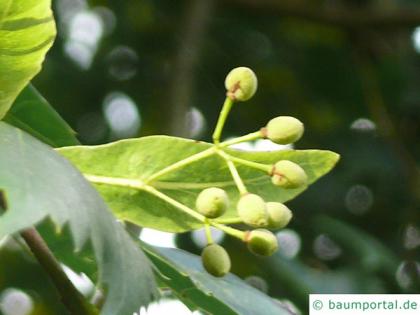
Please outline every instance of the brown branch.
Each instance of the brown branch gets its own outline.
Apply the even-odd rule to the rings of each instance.
[[[172,135],[189,137],[189,127],[187,124],[187,113],[190,108],[193,91],[196,64],[197,64],[202,41],[208,26],[214,2],[214,0],[191,0],[188,5],[186,16],[180,38],[180,45],[174,60],[173,72],[170,92],[169,97],[171,116],[171,121],[170,132]]]
[[[408,28],[420,25],[420,10],[415,10],[403,9],[388,11],[380,11],[368,9],[340,8],[326,8],[314,7],[307,4],[297,3],[293,1],[269,0],[225,0],[224,2],[242,6],[253,10],[257,12],[272,14],[278,16],[300,18],[311,21],[346,28],[377,28],[381,29],[398,28]]]
[[[69,314],[74,315],[95,315],[98,313],[91,307],[90,307],[81,294],[77,290],[69,279],[41,236],[34,227],[21,232],[21,235],[32,252],[40,264],[47,273],[54,284],[61,297],[62,302],[69,311]]]

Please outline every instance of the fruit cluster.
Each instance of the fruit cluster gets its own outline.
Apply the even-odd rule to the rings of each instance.
[[[292,218],[292,213],[286,205],[278,202],[265,201],[261,196],[248,192],[235,167],[235,162],[264,171],[270,176],[273,184],[284,189],[294,189],[303,187],[307,185],[307,176],[304,170],[296,163],[286,160],[281,160],[272,165],[268,165],[239,159],[230,155],[223,151],[223,147],[218,147],[220,135],[228,112],[234,102],[248,100],[254,95],[257,89],[257,78],[253,71],[246,67],[240,67],[232,70],[226,77],[225,84],[227,91],[227,98],[213,136],[214,142],[220,156],[224,158],[228,165],[240,193],[240,197],[236,205],[236,211],[241,222],[255,229],[245,232],[243,239],[252,253],[262,256],[271,256],[278,248],[278,242],[276,237],[270,230],[285,228]],[[304,126],[298,119],[288,116],[279,116],[269,121],[265,127],[254,133],[250,134],[249,139],[266,138],[277,144],[288,144],[296,142],[303,136]],[[221,217],[229,207],[229,197],[225,190],[217,187],[211,187],[200,192],[196,200],[196,211],[211,220]],[[231,264],[229,256],[224,247],[213,243],[210,232],[208,235],[208,244],[202,252],[202,263],[207,272],[217,277],[221,277],[230,271]]]

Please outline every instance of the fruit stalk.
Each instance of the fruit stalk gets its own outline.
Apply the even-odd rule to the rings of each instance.
[[[234,103],[234,101],[229,97],[227,97],[224,103],[218,119],[217,124],[212,137],[214,142],[217,146],[220,142],[220,137],[228,115]]]

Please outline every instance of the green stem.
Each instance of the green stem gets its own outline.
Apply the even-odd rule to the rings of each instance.
[[[251,161],[235,157],[231,155],[228,155],[230,160],[239,164],[240,164],[263,171],[269,174],[272,172],[273,166],[271,165],[264,164]]]
[[[87,303],[81,293],[76,289],[63,270],[60,264],[56,259],[44,240],[35,228],[31,228],[21,232],[21,235],[32,252],[40,264],[47,273],[58,292],[64,305],[68,310],[70,315],[98,315],[97,311]]]
[[[218,219],[217,218],[214,222],[221,224],[239,224],[243,223],[243,220],[241,218],[237,217],[235,218]]]
[[[168,167],[164,168],[148,177],[145,181],[146,184],[149,184],[154,181],[158,178],[181,168],[187,165],[200,160],[201,159],[208,157],[214,154],[215,152],[215,148],[211,147],[211,148],[190,156],[186,158],[168,166]]]
[[[167,202],[177,208],[189,215],[204,223],[206,228],[206,225],[211,225],[223,231],[228,234],[238,238],[244,241],[246,233],[242,231],[235,229],[213,221],[207,218],[188,207],[181,203],[162,193],[151,186],[145,185],[144,190]]]
[[[210,222],[207,218],[205,224],[205,231],[208,244],[213,244],[213,240],[210,227]]]
[[[206,221],[206,217],[202,215],[190,208],[163,193],[151,186],[145,185],[144,190],[150,193],[163,200],[179,209],[184,212],[193,217],[199,221],[205,223]]]
[[[246,235],[247,233],[222,224],[220,224],[214,221],[210,221],[210,224],[215,227],[225,232],[225,233],[237,238],[243,241],[245,241]]]
[[[136,189],[141,190],[145,188],[146,184],[140,180],[134,179],[122,178],[112,177],[100,176],[88,174],[84,174],[84,177],[89,181],[93,183],[102,184],[106,184],[115,186],[119,186]]]
[[[241,195],[244,195],[248,193],[247,189],[242,180],[234,164],[230,158],[230,156],[224,152],[220,150],[216,151],[226,162],[231,173],[233,179]]]
[[[249,141],[251,141],[262,138],[262,133],[261,131],[257,131],[252,133],[239,137],[220,143],[219,147],[227,147],[235,144],[244,142]]]
[[[125,187],[140,190],[146,191],[152,194],[170,204],[201,222],[218,228],[228,234],[243,240],[245,233],[241,231],[224,225],[220,222],[216,222],[205,217],[197,212],[174,199],[161,192],[153,187],[144,183],[139,180],[119,178],[99,176],[92,175],[88,174],[84,174],[85,178],[94,183],[111,185]]]
[[[220,142],[220,139],[222,131],[228,115],[234,103],[234,102],[230,97],[226,97],[226,99],[224,103],[218,119],[217,124],[212,137],[213,137],[213,141],[217,146]]]

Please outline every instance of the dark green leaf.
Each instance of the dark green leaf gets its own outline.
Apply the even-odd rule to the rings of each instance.
[[[74,167],[50,148],[24,132],[0,121],[0,189],[4,191],[7,204],[6,212],[0,217],[0,239],[7,235],[12,234],[39,223],[48,217],[59,227],[68,224],[76,249],[81,249],[90,240],[94,251],[99,269],[99,281],[106,287],[108,294],[102,315],[131,314],[142,305],[147,305],[150,301],[155,292],[155,286],[149,262],[142,252],[111,214],[98,194]]]
[[[235,315],[290,315],[291,313],[283,306],[273,299],[247,284],[233,274],[229,274],[222,278],[216,278],[208,274],[202,267],[200,257],[181,250],[175,249],[151,247],[144,247],[146,252],[159,271],[162,279],[182,300],[186,300],[196,306],[196,308],[206,311],[212,314]]]
[[[75,138],[75,133],[71,128],[60,116],[53,108],[32,85],[28,85],[21,93],[16,100],[4,119],[8,123],[17,127],[29,133],[40,140],[54,147],[70,146],[79,144],[79,141]]]

